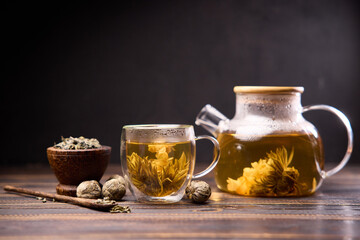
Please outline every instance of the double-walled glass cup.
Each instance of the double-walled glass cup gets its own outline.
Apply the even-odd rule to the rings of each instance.
[[[210,136],[195,136],[193,126],[187,125],[153,124],[155,125],[127,125],[123,127],[121,139],[121,162],[123,173],[129,188],[136,200],[143,202],[148,202],[171,203],[180,201],[185,193],[185,189],[191,179],[195,179],[203,176],[210,172],[217,164],[219,157],[219,145],[216,139]],[[204,170],[197,174],[193,175],[196,153],[196,146],[195,141],[201,139],[209,139],[214,145],[215,149],[212,163]]]

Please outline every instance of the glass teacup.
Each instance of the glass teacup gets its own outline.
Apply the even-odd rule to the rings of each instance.
[[[210,136],[195,136],[193,126],[189,125],[155,124],[153,125],[127,125],[123,127],[121,139],[121,162],[123,173],[129,188],[136,200],[143,202],[148,202],[173,203],[181,200],[185,192],[185,189],[191,179],[202,177],[211,171],[217,164],[219,157],[219,145],[216,139]],[[195,163],[196,147],[195,140],[208,139],[213,143],[215,148],[213,160],[209,167],[197,174],[193,175]]]

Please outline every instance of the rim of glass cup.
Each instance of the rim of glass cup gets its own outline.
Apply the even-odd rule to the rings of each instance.
[[[139,124],[137,125],[125,125],[124,124],[123,129],[173,129],[188,128],[193,127],[192,125],[182,124]]]

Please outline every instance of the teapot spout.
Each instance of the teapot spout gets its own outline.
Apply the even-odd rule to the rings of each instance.
[[[201,126],[208,131],[217,138],[219,126],[223,121],[225,121],[229,119],[212,106],[208,104],[203,107],[199,113],[196,118],[195,124],[199,126]]]

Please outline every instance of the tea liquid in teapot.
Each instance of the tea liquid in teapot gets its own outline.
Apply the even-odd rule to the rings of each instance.
[[[323,168],[324,161],[321,141],[320,137],[316,137],[312,135],[303,133],[293,133],[277,135],[269,135],[261,136],[255,140],[253,135],[248,137],[230,133],[220,133],[218,139],[221,149],[221,153],[220,160],[216,168],[215,175],[217,186],[222,190],[236,193],[241,195],[254,196],[300,196],[310,194],[314,192],[321,178],[318,168]],[[315,166],[319,163],[319,167]]]

